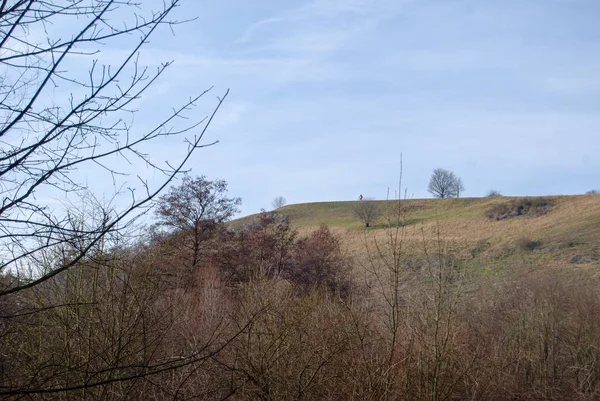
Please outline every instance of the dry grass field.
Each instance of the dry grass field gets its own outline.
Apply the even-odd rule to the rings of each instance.
[[[485,271],[497,271],[516,264],[530,264],[538,266],[563,266],[596,268],[600,266],[600,195],[578,195],[574,196],[554,196],[546,197],[554,203],[546,214],[538,216],[520,216],[497,221],[486,217],[486,211],[496,205],[524,198],[502,197],[486,198],[436,199],[415,199],[400,201],[402,236],[406,253],[432,246],[432,242],[442,241],[444,245],[458,251],[466,265]],[[360,220],[354,215],[353,208],[358,201],[323,202],[287,205],[277,211],[288,218],[301,234],[308,234],[323,224],[328,226],[342,238],[346,251],[358,258],[364,258],[368,247],[373,247],[373,241],[385,242],[390,228],[395,229],[397,219],[398,201],[376,201],[383,214],[365,231]],[[233,223],[237,225],[250,221],[254,216],[248,216]],[[391,216],[392,224],[388,225],[385,214]]]

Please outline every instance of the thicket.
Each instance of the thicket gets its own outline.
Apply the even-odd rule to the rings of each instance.
[[[566,273],[553,269],[515,270],[514,274],[490,277],[462,270],[458,254],[442,240],[422,242],[421,257],[407,255],[404,227],[389,225],[387,239],[374,241],[364,234],[370,257],[366,265],[355,264],[342,254],[338,238],[324,226],[302,239],[283,217],[265,212],[254,222],[236,231],[223,225],[214,235],[194,271],[179,274],[189,266],[180,262],[182,255],[166,252],[167,242],[138,244],[120,249],[98,249],[75,267],[36,287],[3,298],[0,307],[0,393],[4,398],[61,399],[339,399],[405,399],[428,400],[459,399],[501,400],[516,399],[597,399],[600,395],[600,290],[595,280],[583,272]]]
[[[183,172],[194,152],[215,142],[204,142],[204,134],[228,92],[222,94],[206,117],[190,110],[208,91],[192,96],[167,113],[144,117],[144,127],[130,125],[143,93],[169,68],[169,61],[152,71],[139,64],[139,52],[157,30],[179,24],[169,16],[180,0],[150,3],[127,0],[12,0],[0,4],[0,60],[7,69],[1,78],[0,171],[3,201],[0,211],[0,398],[40,400],[163,400],[410,399],[419,400],[598,399],[600,395],[600,300],[597,282],[581,270],[567,277],[555,270],[516,271],[504,277],[486,277],[463,271],[455,252],[440,239],[431,243],[423,242],[419,258],[405,253],[405,225],[400,222],[403,208],[386,203],[387,232],[383,241],[364,238],[369,257],[361,264],[344,256],[339,238],[324,226],[303,238],[279,215],[263,213],[256,222],[235,231],[222,223],[237,211],[238,198],[224,198],[224,182],[184,179],[184,184],[161,197],[162,190]],[[140,242],[133,223],[157,201],[162,223]],[[112,204],[96,199],[77,169],[89,171],[96,181],[124,189],[105,194]],[[181,144],[178,161],[146,153],[167,144]],[[106,56],[112,42],[122,50],[116,59]],[[204,199],[216,200],[218,208],[205,210]]]
[[[515,199],[505,202],[496,204],[490,208],[485,212],[485,216],[489,219],[494,220],[500,220],[512,218],[520,216],[529,216],[534,217],[543,215],[549,212],[554,205],[554,201],[550,198],[544,197],[536,197],[534,198],[523,198]]]

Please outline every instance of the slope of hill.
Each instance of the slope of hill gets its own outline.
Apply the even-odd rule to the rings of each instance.
[[[401,201],[403,234],[407,244],[419,245],[439,237],[446,243],[462,251],[469,264],[482,265],[492,269],[516,263],[524,263],[579,266],[600,266],[600,196],[595,195],[544,197],[551,201],[552,205],[547,213],[539,216],[519,216],[498,221],[486,218],[486,211],[496,205],[526,199],[513,197],[409,200]],[[365,253],[365,239],[384,239],[387,224],[383,216],[374,222],[371,228],[365,231],[360,220],[354,214],[353,209],[359,201],[323,202],[288,205],[277,211],[290,219],[291,223],[303,233],[308,232],[324,223],[340,235],[349,252],[360,255]],[[383,201],[376,201],[385,215],[386,207],[393,211],[396,205]],[[249,216],[235,221],[236,226],[249,221],[256,216]]]

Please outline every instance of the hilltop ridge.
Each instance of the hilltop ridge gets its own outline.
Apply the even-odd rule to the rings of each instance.
[[[543,198],[550,200],[552,204],[547,213],[539,216],[520,216],[498,221],[486,217],[486,211],[497,205],[529,198],[523,197],[461,198],[457,199],[419,199],[401,200],[402,220],[405,227],[405,238],[407,243],[418,243],[438,235],[445,241],[464,251],[471,263],[490,267],[528,262],[551,265],[590,266],[600,267],[600,195],[574,195],[569,196],[548,196]],[[351,252],[359,255],[363,253],[365,232],[362,223],[354,214],[353,209],[359,201],[339,201],[335,202],[318,202],[286,205],[276,211],[282,215],[288,217],[292,225],[302,233],[310,232],[322,224],[327,225],[338,234]],[[380,238],[385,235],[386,221],[380,216],[366,232],[368,238]],[[396,207],[394,201],[376,201],[382,211],[389,207]],[[253,219],[257,215],[251,215],[234,221],[233,225],[240,225]]]

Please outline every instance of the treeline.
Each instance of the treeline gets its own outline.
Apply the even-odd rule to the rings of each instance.
[[[598,399],[600,302],[597,282],[584,271],[561,272],[538,266],[517,269],[494,277],[463,269],[460,255],[442,241],[421,244],[418,254],[406,249],[401,203],[390,218],[384,241],[365,237],[366,259],[354,260],[345,255],[339,238],[325,227],[303,237],[280,215],[264,212],[257,221],[236,230],[226,224],[236,212],[240,199],[226,197],[226,182],[188,178],[161,197],[162,191],[183,174],[196,152],[217,142],[204,136],[229,91],[222,90],[207,113],[195,108],[213,94],[207,89],[133,119],[131,114],[145,105],[143,94],[169,70],[173,60],[156,60],[158,69],[141,65],[143,48],[157,34],[170,32],[182,22],[171,15],[184,1],[145,2],[129,0],[13,0],[0,3],[0,60],[2,64],[0,125],[0,399],[56,400],[255,400],[319,399],[342,400],[467,400]],[[155,206],[157,224],[141,232],[133,230],[136,219]],[[458,196],[465,188],[453,174],[440,196]],[[513,205],[495,217],[506,218],[536,207]],[[101,183],[108,190],[100,198],[89,182]],[[365,210],[362,217],[367,227],[372,210]]]
[[[308,399],[523,400],[598,399],[600,382],[600,293],[597,282],[584,272],[563,272],[542,267],[516,268],[510,273],[491,277],[463,269],[460,253],[440,239],[430,242],[423,240],[418,253],[407,245],[405,228],[400,224],[388,224],[385,239],[374,240],[365,232],[366,261],[351,260],[344,252],[339,238],[324,226],[302,237],[280,213],[264,212],[255,221],[234,230],[224,222],[207,221],[208,228],[161,230],[158,224],[144,241],[126,245],[99,245],[71,268],[38,285],[0,298],[0,396],[10,399],[260,399],[267,400]],[[55,266],[68,260],[69,252],[63,248],[44,261]],[[5,286],[16,285],[9,275],[4,275]]]

